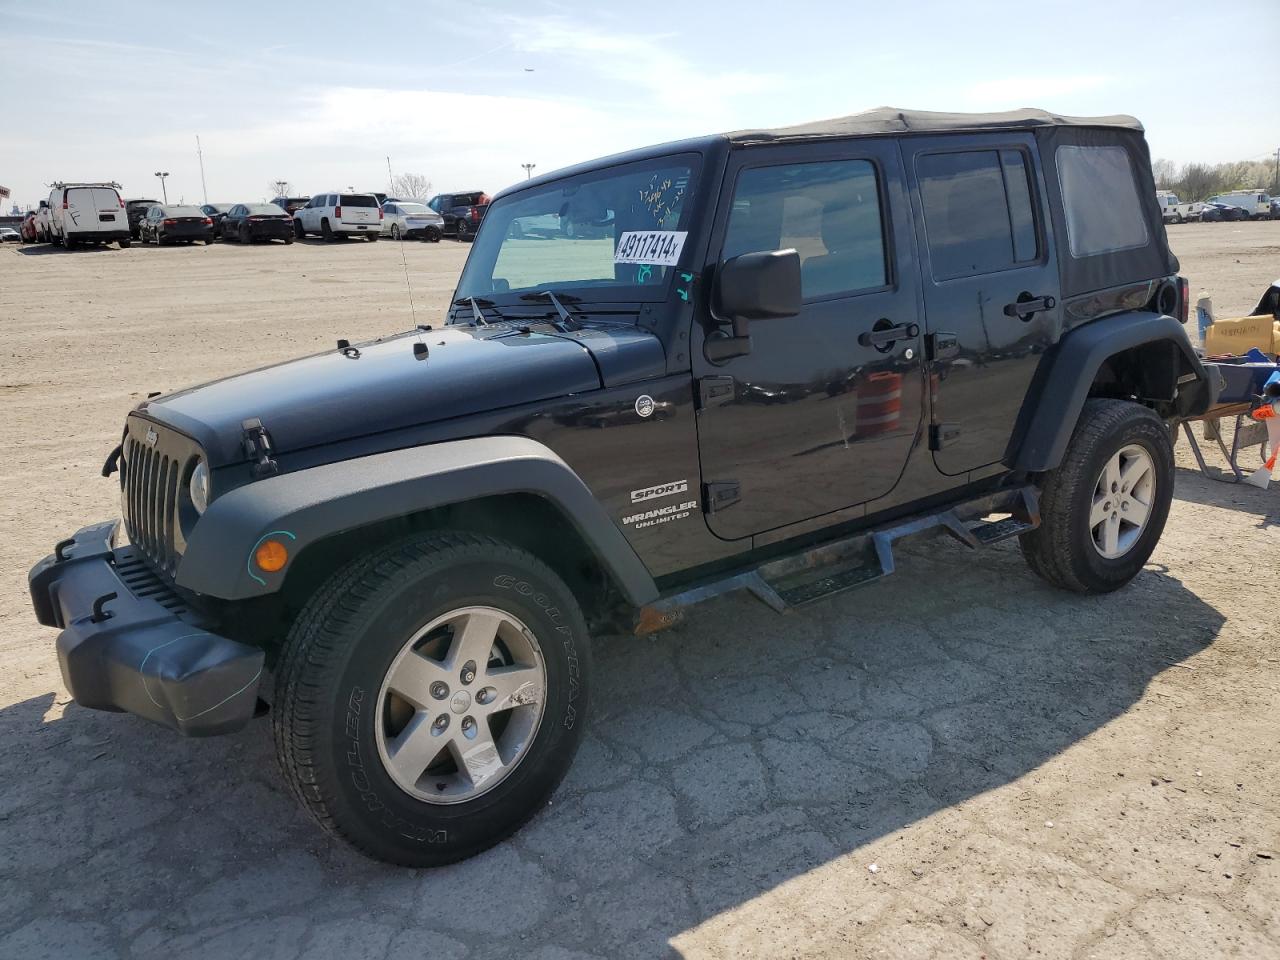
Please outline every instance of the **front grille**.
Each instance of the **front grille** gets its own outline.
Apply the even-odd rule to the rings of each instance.
[[[122,511],[130,541],[161,572],[172,575],[185,546],[181,522],[180,498],[182,481],[197,453],[194,443],[187,438],[168,429],[131,416],[124,441],[122,472]]]

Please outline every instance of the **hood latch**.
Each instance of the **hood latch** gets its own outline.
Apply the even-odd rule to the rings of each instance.
[[[273,449],[269,435],[259,418],[253,418],[242,421],[242,442],[245,455],[253,461],[251,471],[254,477],[259,478],[275,475],[279,472],[278,463],[271,456]]]

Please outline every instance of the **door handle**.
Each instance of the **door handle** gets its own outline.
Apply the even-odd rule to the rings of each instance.
[[[1055,298],[1051,296],[1034,297],[1026,292],[1022,292],[1014,303],[1007,304],[1003,309],[1004,314],[1010,317],[1017,317],[1021,319],[1027,319],[1034,313],[1052,309],[1056,304]]]
[[[887,346],[901,339],[913,339],[919,336],[920,331],[918,325],[914,323],[895,325],[881,327],[880,324],[888,322],[883,320],[877,324],[877,328],[870,331],[866,331],[859,335],[858,342],[861,346],[880,347]]]

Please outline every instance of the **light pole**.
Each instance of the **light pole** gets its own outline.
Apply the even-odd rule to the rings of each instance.
[[[530,179],[531,177],[532,170],[536,167],[536,163],[522,163],[521,166],[526,172],[526,179]]]
[[[167,205],[167,196],[166,179],[170,174],[166,171],[164,172],[156,171],[155,176],[160,179],[165,204]]]
[[[283,180],[277,180],[272,182],[275,188],[276,195],[282,197],[285,195],[286,189],[290,182]]]

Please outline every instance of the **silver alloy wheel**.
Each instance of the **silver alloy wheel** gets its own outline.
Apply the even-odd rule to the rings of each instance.
[[[389,667],[378,697],[375,730],[377,745],[384,768],[398,786],[414,797],[430,803],[449,804],[472,800],[497,786],[519,765],[535,738],[545,708],[546,670],[540,648],[531,631],[510,613],[491,607],[477,606],[453,610],[419,629],[406,643]]]
[[[1089,521],[1092,542],[1099,554],[1106,559],[1118,559],[1128,553],[1138,541],[1146,527],[1156,492],[1156,471],[1151,455],[1142,445],[1128,444],[1108,459],[1095,485]]]

